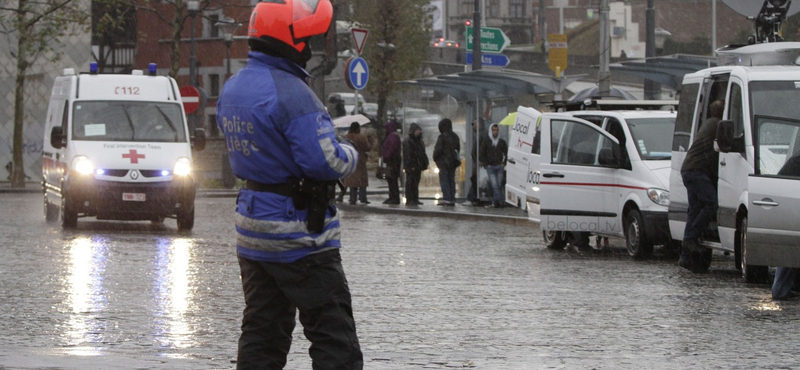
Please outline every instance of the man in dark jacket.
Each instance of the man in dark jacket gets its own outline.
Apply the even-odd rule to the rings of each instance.
[[[496,208],[501,208],[504,204],[503,192],[501,186],[504,171],[506,163],[506,157],[508,148],[505,140],[499,137],[499,126],[496,124],[492,124],[488,133],[489,138],[481,143],[480,156],[480,162],[485,166],[492,189],[492,206]]]
[[[460,138],[452,131],[452,120],[445,118],[440,121],[438,125],[440,133],[434,148],[433,158],[439,170],[439,176],[442,193],[442,197],[437,205],[451,206],[455,205],[455,171],[461,165],[460,152]]]
[[[719,155],[714,149],[717,127],[724,111],[724,101],[718,100],[710,104],[708,117],[703,123],[697,133],[683,162],[681,169],[681,175],[687,191],[689,205],[684,233],[683,244],[679,265],[694,272],[704,272],[708,263],[703,260],[706,256],[702,253],[703,247],[699,244],[699,239],[715,216],[718,204],[717,189]]]
[[[406,176],[406,182],[405,189],[407,205],[420,205],[423,203],[419,201],[419,185],[421,178],[421,172],[427,169],[429,165],[429,160],[425,150],[425,145],[422,139],[422,131],[420,126],[413,122],[410,126],[409,134],[403,143],[403,166]]]

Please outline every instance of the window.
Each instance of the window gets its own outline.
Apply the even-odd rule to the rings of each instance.
[[[208,114],[209,124],[207,127],[209,127],[209,136],[212,137],[219,137],[219,128],[216,121],[217,115],[215,114],[210,114],[209,116]]]
[[[487,12],[489,17],[500,17],[500,0],[488,0]]]
[[[555,120],[551,122],[551,144],[552,163],[557,164],[600,166],[598,158],[600,149],[612,147],[612,141],[599,132],[586,125],[575,122]]]
[[[459,9],[461,14],[465,16],[471,16],[474,12],[474,8],[475,4],[474,0],[461,0]]]
[[[526,18],[525,6],[526,0],[509,0],[509,18]]]
[[[756,130],[755,137],[757,141],[756,145],[757,173],[761,175],[772,175],[787,176],[795,178],[800,178],[800,134],[800,121],[792,119],[783,119],[776,117],[762,116],[756,115],[755,120]]]
[[[675,126],[672,147],[672,151],[679,152],[684,152],[689,150],[689,141],[693,118],[695,105],[698,97],[700,84],[698,83],[687,84],[682,86]]]
[[[219,27],[216,24],[222,17],[221,9],[216,11],[205,11],[202,17],[200,17],[202,20],[202,33],[203,38],[218,38],[222,37]]]
[[[74,104],[73,109],[73,121],[72,134],[74,140],[99,141],[130,141],[153,142],[186,142],[185,127],[179,103],[167,103],[124,101],[82,101]]]
[[[734,124],[734,136],[737,137],[744,134],[744,121],[742,97],[742,89],[740,85],[733,83],[731,89],[730,95],[729,118]]]
[[[219,75],[217,74],[210,74],[209,77],[208,75],[209,79],[210,96],[214,97],[218,97],[219,96],[220,88],[220,82]]]

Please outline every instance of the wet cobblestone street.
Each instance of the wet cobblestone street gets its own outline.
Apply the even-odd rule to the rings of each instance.
[[[387,213],[370,213],[351,206],[342,210],[344,266],[353,296],[354,311],[367,369],[443,369],[447,368],[506,369],[800,369],[796,349],[800,328],[800,301],[771,302],[768,285],[745,285],[730,256],[715,254],[710,274],[694,275],[678,267],[675,259],[658,252],[653,260],[636,261],[627,256],[622,240],[611,240],[611,247],[598,252],[556,251],[544,248],[538,226],[441,217],[424,217]],[[43,220],[41,194],[0,194],[0,360],[0,369],[233,369],[243,302],[232,227],[233,198],[198,198],[195,231],[179,234],[172,219],[159,226],[145,222],[117,223],[80,218],[77,229],[66,231]],[[311,369],[307,343],[298,325],[287,369]]]

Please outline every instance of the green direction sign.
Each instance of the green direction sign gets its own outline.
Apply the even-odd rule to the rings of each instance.
[[[499,53],[503,51],[506,47],[510,45],[510,39],[505,35],[501,29],[497,28],[481,27],[481,31],[480,48],[482,52]],[[473,50],[473,26],[467,26],[466,28],[467,50]]]

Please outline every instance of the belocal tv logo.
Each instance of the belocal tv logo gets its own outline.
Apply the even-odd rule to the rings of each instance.
[[[524,124],[520,123],[522,122],[516,121],[512,129],[514,131],[516,131],[524,135],[527,135],[529,129],[530,123]]]

